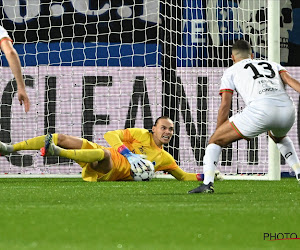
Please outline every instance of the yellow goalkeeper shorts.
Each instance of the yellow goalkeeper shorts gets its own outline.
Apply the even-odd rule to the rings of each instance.
[[[113,164],[112,168],[108,173],[104,174],[100,173],[96,171],[91,168],[91,163],[81,162],[77,162],[82,168],[82,176],[83,180],[92,182],[101,181],[126,181],[133,180],[130,174],[130,165],[126,158],[120,154],[115,149],[111,148],[107,148],[99,145],[93,142],[91,142],[85,139],[83,139],[82,149],[95,149],[99,148],[108,150],[110,151]]]

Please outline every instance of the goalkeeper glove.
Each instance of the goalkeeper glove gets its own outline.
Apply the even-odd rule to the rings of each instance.
[[[131,170],[135,173],[141,172],[139,173],[141,173],[149,169],[150,169],[150,167],[147,160],[143,160],[147,157],[145,155],[141,155],[132,153],[125,145],[123,145],[118,148],[118,152],[127,158],[127,159],[131,166]]]

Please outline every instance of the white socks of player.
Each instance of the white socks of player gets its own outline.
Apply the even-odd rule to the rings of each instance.
[[[219,159],[222,149],[219,145],[215,144],[209,144],[206,149],[205,151],[205,155],[203,159],[203,165],[204,163],[203,169],[204,175],[204,179],[203,183],[206,185],[210,183],[211,181],[212,183],[214,182],[215,170],[216,167],[219,160]]]
[[[300,184],[300,164],[298,163],[297,163],[293,165],[292,168],[294,170],[296,177]]]
[[[277,146],[280,152],[283,156],[285,159],[287,163],[295,172],[296,176],[299,174],[300,174],[300,164],[299,159],[296,153],[292,140],[287,136],[283,138],[280,143],[277,143]]]

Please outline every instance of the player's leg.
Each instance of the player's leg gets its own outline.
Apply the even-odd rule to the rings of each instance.
[[[220,147],[224,147],[233,142],[242,139],[247,139],[240,131],[235,125],[234,122],[226,121],[217,129],[211,137],[209,141],[209,144],[216,144],[220,146]]]
[[[1,142],[0,143],[0,154],[5,155],[14,152],[22,150],[37,150],[41,149],[44,145],[44,143],[46,135],[44,135],[36,137],[11,145]],[[57,143],[58,134],[53,134],[53,142],[56,143]]]
[[[11,145],[1,142],[0,143],[0,154],[5,155],[14,152],[22,150],[39,150],[43,147],[44,147],[46,135],[36,137]],[[80,149],[82,145],[82,140],[83,139],[72,136],[61,134],[52,134],[52,141],[54,144],[64,148],[73,149]]]
[[[69,149],[82,149],[83,139],[78,137],[62,134],[58,134],[57,142],[56,144],[54,140],[54,142],[56,145],[62,148]]]
[[[66,135],[60,134],[59,133],[56,146],[53,142],[51,133],[45,137],[45,150],[41,155],[59,156],[74,160],[74,161],[79,162],[91,163],[90,166],[92,169],[101,173],[106,173],[110,171],[112,167],[111,155],[109,151],[103,148],[99,148],[95,144],[84,139]]]
[[[288,136],[278,137],[274,136],[269,130],[269,135],[273,140],[276,144],[280,152],[285,159],[288,165],[294,170],[297,180],[300,181],[300,162],[295,149],[294,145],[292,141]]]
[[[272,121],[272,125],[271,131],[268,132],[269,135],[277,145],[280,152],[285,159],[287,163],[294,171],[296,175],[297,180],[300,181],[300,163],[293,143],[291,139],[287,136],[286,136],[292,127],[294,123],[295,119],[295,111],[293,106],[291,107],[280,107],[281,111],[276,114],[274,121]]]
[[[109,150],[103,149],[104,155],[103,159],[100,161],[96,161],[91,164],[91,168],[96,171],[105,174],[112,170],[113,165],[113,161],[111,156],[111,152]]]
[[[221,152],[223,147],[235,141],[243,138],[243,136],[235,126],[230,121],[226,121],[217,129],[210,139],[209,144],[206,148],[205,153],[203,160],[203,164],[204,180],[202,185],[188,192],[190,193],[214,193],[213,182],[214,184],[215,169],[218,163]]]
[[[232,124],[228,121],[227,121],[219,127],[211,137],[209,141],[209,145],[207,146],[203,160],[203,163],[204,179],[203,183],[207,185],[211,182],[214,183],[215,169],[218,163],[222,148],[226,146],[232,142],[242,138],[240,134],[233,128]]]
[[[107,173],[111,170],[113,165],[111,157],[111,154],[109,150],[99,148],[93,149],[66,149],[60,148],[60,149],[56,155],[70,159],[71,159],[77,162],[83,162],[90,163],[90,167],[94,170],[103,174]]]
[[[207,185],[207,184],[214,181],[215,171],[215,169],[218,163],[222,148],[235,141],[243,138],[240,132],[233,125],[233,124],[228,121],[227,121],[219,127],[211,137],[209,141],[209,145],[207,146],[203,160],[204,166],[204,179],[203,183]]]
[[[221,147],[227,146],[229,144],[240,139],[247,139],[252,138],[262,133],[267,131],[266,127],[267,127],[271,120],[267,118],[263,111],[267,108],[259,106],[257,107],[248,106],[240,113],[238,113],[230,118],[229,121],[224,122],[215,132],[211,137],[207,149],[205,153],[204,164],[204,176],[206,171],[208,171],[207,178],[205,176],[203,184],[207,184],[213,181],[212,175],[212,171],[214,164],[218,163],[219,157],[221,153]]]
[[[51,155],[59,155],[59,151],[63,148],[64,149],[82,149],[83,139],[78,137],[62,134],[47,134],[44,138],[43,146],[40,151],[42,156]]]
[[[213,185],[214,181],[214,176],[213,174],[218,163],[222,148],[222,147],[226,146],[231,143],[240,139],[246,139],[251,138],[259,134],[262,128],[256,126],[262,122],[256,122],[262,118],[256,114],[251,107],[247,106],[242,112],[235,115],[229,119],[229,121],[224,122],[221,126],[217,128],[215,132],[211,137],[208,145],[206,149],[204,158],[203,159],[204,167],[203,165],[204,176],[204,180],[202,185],[197,188],[193,190],[189,191],[189,193],[214,193]]]

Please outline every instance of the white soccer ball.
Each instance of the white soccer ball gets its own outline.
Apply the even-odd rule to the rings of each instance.
[[[150,181],[154,176],[154,171],[155,173],[154,166],[150,161],[144,160],[147,161],[147,165],[148,169],[145,171],[141,173],[135,173],[131,171],[131,176],[132,176],[134,181]]]

